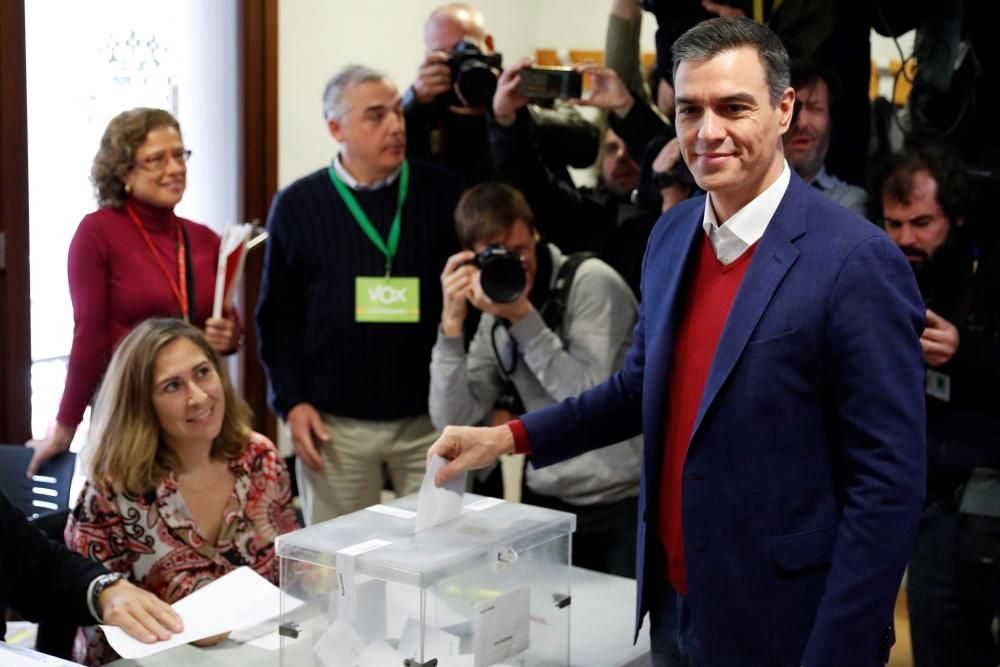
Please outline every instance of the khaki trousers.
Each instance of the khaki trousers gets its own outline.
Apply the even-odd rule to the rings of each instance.
[[[401,497],[419,491],[425,470],[427,450],[439,435],[429,417],[425,416],[386,421],[369,421],[324,414],[322,418],[331,439],[327,443],[316,442],[325,467],[317,473],[305,466],[300,459],[295,462],[305,523],[311,525],[379,503],[383,486],[383,463],[387,466],[393,487]]]

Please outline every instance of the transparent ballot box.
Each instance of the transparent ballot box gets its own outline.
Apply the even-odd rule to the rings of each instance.
[[[459,518],[415,533],[416,494],[385,505],[378,505],[279,537],[281,608],[281,663],[282,667],[485,667],[492,665],[539,667],[569,666],[571,536],[577,521],[575,515],[466,493]]]

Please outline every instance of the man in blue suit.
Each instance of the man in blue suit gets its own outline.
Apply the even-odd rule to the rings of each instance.
[[[781,137],[789,128],[794,104],[786,51],[771,30],[746,19],[719,18],[701,23],[675,42],[673,49],[678,134],[684,159],[705,195],[668,210],[651,234],[644,261],[640,315],[624,368],[604,383],[569,400],[496,428],[448,427],[430,451],[451,460],[438,475],[438,484],[461,470],[481,467],[505,452],[525,451],[537,468],[643,431],[645,442],[639,510],[637,627],[648,610],[656,666],[734,667],[872,666],[886,662],[891,643],[894,601],[914,537],[924,492],[924,415],[921,335],[926,320],[917,287],[905,258],[881,230],[822,196],[791,172],[783,156]]]

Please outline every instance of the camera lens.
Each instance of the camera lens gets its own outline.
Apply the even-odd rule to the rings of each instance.
[[[472,107],[484,107],[489,105],[495,92],[502,61],[500,53],[484,53],[477,44],[463,39],[456,44],[452,50],[448,63],[460,98],[464,105]]]
[[[457,87],[462,98],[469,107],[483,107],[490,104],[495,93],[498,79],[494,71],[487,65],[482,62],[474,60],[466,60],[461,67],[457,79]]]
[[[480,279],[483,291],[494,303],[511,303],[520,298],[526,286],[526,275],[519,255],[512,253],[502,246],[491,246],[477,256],[476,261],[481,271]]]

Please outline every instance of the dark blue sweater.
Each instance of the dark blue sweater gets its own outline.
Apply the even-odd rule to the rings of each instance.
[[[308,402],[323,413],[377,421],[427,414],[430,351],[434,343],[441,312],[440,273],[448,256],[460,249],[454,227],[454,210],[462,189],[459,177],[434,165],[411,161],[409,190],[403,212],[399,248],[393,264],[393,276],[420,278],[420,323],[407,324],[356,323],[355,318],[355,277],[384,275],[385,258],[362,231],[335,190],[325,167],[295,182],[275,196],[268,219],[269,236],[260,298],[256,316],[261,357],[269,379],[269,405],[283,418],[297,403]],[[354,195],[383,239],[387,238],[398,195],[398,181],[376,191],[354,191]]]

